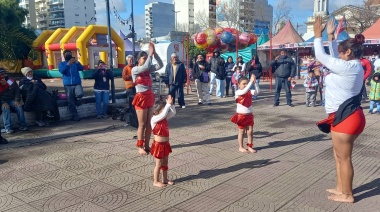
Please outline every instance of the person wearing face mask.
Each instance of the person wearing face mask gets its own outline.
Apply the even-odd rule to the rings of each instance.
[[[98,65],[98,69],[94,71],[92,76],[95,80],[94,87],[94,92],[96,100],[96,107],[97,119],[106,118],[106,114],[109,101],[110,79],[114,78],[113,77],[113,74],[111,70],[107,69],[106,63],[101,60],[99,60]]]
[[[294,76],[295,76],[296,72],[296,68],[295,63],[292,58],[291,58],[287,56],[287,52],[284,48],[280,51],[280,55],[275,58],[270,64],[272,68],[272,72],[275,73],[276,77],[275,84],[275,96],[274,105],[272,106],[276,107],[279,106],[279,103],[280,93],[283,85],[285,87],[287,103],[288,106],[293,107],[292,101],[291,90],[290,92],[291,81]]]
[[[59,64],[59,72],[63,75],[62,77],[66,95],[67,96],[68,106],[69,110],[72,115],[72,121],[80,121],[76,106],[80,104],[77,98],[82,98],[84,94],[79,73],[79,71],[83,71],[84,67],[77,61],[75,57],[73,57],[71,51],[65,50],[63,53],[65,60]]]
[[[19,84],[20,90],[24,104],[24,111],[35,111],[35,122],[39,127],[45,126],[49,126],[49,122],[46,120],[48,112],[53,109],[52,102],[50,96],[46,91],[47,86],[43,83],[41,79],[33,75],[33,70],[29,67],[25,67],[20,70],[25,77],[21,79]]]

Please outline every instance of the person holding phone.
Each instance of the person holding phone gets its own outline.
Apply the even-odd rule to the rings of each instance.
[[[78,98],[82,98],[84,94],[79,73],[79,71],[85,70],[81,63],[77,61],[75,57],[73,57],[71,51],[65,50],[63,53],[65,61],[61,62],[59,65],[59,72],[63,75],[62,77],[66,95],[67,96],[68,106],[70,112],[72,116],[72,121],[80,121],[80,119],[76,107],[79,103]]]

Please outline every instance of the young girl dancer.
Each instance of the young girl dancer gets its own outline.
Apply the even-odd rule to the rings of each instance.
[[[168,163],[168,155],[172,152],[169,141],[169,131],[168,124],[167,120],[173,117],[177,113],[173,104],[172,106],[173,100],[172,96],[169,95],[166,101],[166,106],[163,100],[159,100],[155,102],[154,109],[154,115],[151,120],[152,131],[154,135],[154,140],[150,151],[153,157],[155,157],[156,163],[154,170],[154,180],[153,185],[157,187],[165,187],[167,184],[172,185],[175,183],[173,181],[169,181],[167,177]],[[159,181],[160,168],[162,171],[162,182]]]
[[[133,100],[132,104],[135,108],[138,120],[138,131],[137,135],[138,139],[136,146],[138,147],[139,153],[141,155],[147,155],[147,152],[149,152],[149,142],[151,134],[150,122],[153,114],[153,107],[155,99],[154,91],[153,93],[152,88],[152,79],[150,73],[159,70],[163,65],[162,61],[158,55],[155,51],[154,44],[150,42],[149,47],[149,55],[143,51],[139,52],[138,57],[138,66],[132,67],[132,77],[135,84],[136,94]],[[157,60],[158,64],[156,65],[152,65],[153,56]]]
[[[248,83],[248,79],[244,76],[240,77],[238,84],[239,90],[236,91],[235,96],[236,101],[237,105],[236,114],[230,118],[232,122],[238,125],[239,132],[238,133],[239,151],[245,153],[252,152],[250,153],[255,153],[256,151],[253,147],[253,134],[254,117],[252,113],[252,95],[259,95],[259,88],[257,83],[255,83],[255,90],[250,90],[251,87],[256,80],[255,75],[251,75],[250,81]],[[248,141],[247,145],[248,149],[243,148],[243,139],[244,134],[247,134]]]

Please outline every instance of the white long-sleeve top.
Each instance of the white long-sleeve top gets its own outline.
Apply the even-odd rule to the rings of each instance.
[[[238,66],[241,66],[241,72],[244,73],[245,73],[246,63],[243,63],[243,65],[239,64],[241,63],[236,63],[233,68],[234,72],[236,70],[234,69]]]
[[[338,54],[336,41],[329,41],[330,55],[326,54],[323,47],[321,38],[316,38],[314,41],[315,54],[317,59],[328,68],[330,73],[325,77],[326,90],[325,99],[325,109],[328,114],[336,112],[341,104],[348,99],[359,94],[361,90],[363,84],[364,76],[363,71],[364,71],[359,59],[347,61],[337,58]]]
[[[235,92],[235,99],[240,98],[238,97],[246,94],[246,93],[250,91],[252,95],[258,95],[260,91],[258,86],[256,82],[255,85],[255,90],[250,90],[250,87],[251,89],[253,83],[251,82],[249,82],[246,87],[242,90],[240,90],[240,89]],[[237,103],[237,107],[236,112],[242,114],[246,114],[251,113],[253,112],[252,108],[252,104],[251,103],[249,107],[247,107],[239,103]],[[249,100],[252,101],[252,99]]]
[[[151,125],[152,129],[154,129],[156,125],[159,121],[161,121],[166,118],[168,120],[173,117],[175,116],[176,112],[175,106],[170,104],[166,104],[164,108],[160,114],[156,115],[154,115],[151,119]]]

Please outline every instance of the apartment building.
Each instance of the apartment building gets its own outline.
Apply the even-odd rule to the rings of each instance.
[[[254,17],[254,33],[258,35],[259,35],[263,32],[267,36],[272,28],[273,18],[273,6],[268,3],[268,0],[255,0],[254,5],[255,10]]]
[[[19,0],[19,6],[28,9],[29,13],[24,24],[26,26],[31,27],[42,30],[48,29],[67,28],[74,26],[86,26],[89,24],[93,24],[96,22],[95,13],[95,6],[94,0],[28,0]]]
[[[168,35],[169,31],[174,31],[176,27],[175,21],[175,17],[179,12],[174,11],[174,4],[171,4],[159,2],[154,2],[149,4],[145,5],[145,24],[146,38],[150,38],[164,36]]]
[[[177,13],[177,30],[181,31],[194,32],[199,30],[205,27],[216,27],[217,23],[216,18],[216,0],[174,0],[174,5],[175,9],[174,9]]]

